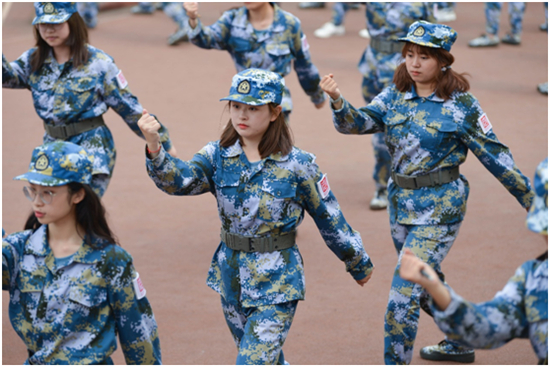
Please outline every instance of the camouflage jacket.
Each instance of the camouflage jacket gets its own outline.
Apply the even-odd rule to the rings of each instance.
[[[528,178],[523,175],[516,166],[510,150],[498,140],[486,115],[481,108],[477,100],[472,94],[456,92],[446,101],[433,94],[427,97],[419,97],[413,87],[409,92],[401,93],[393,85],[386,88],[366,107],[356,109],[343,98],[343,108],[333,112],[333,122],[338,131],[345,134],[366,134],[385,131],[387,144],[392,160],[391,166],[392,172],[404,175],[415,176],[423,175],[444,168],[457,167],[465,161],[469,149],[481,162],[521,204],[525,208],[530,206],[534,195]],[[423,187],[415,190],[399,188],[390,178],[388,185],[390,219],[406,225],[450,224],[462,221],[466,210],[466,203],[469,192],[469,185],[465,177],[461,175],[459,179],[449,183],[432,187]]]
[[[134,289],[133,280],[136,276],[131,257],[126,251],[116,245],[96,243],[104,248],[96,249],[84,243],[74,256],[68,265],[59,268],[47,241],[47,225],[43,225],[34,233],[29,230],[12,234],[3,239],[2,249],[3,257],[3,290],[10,291],[9,314],[12,325],[27,347],[30,356],[26,363],[38,364],[113,364],[110,356],[117,348],[116,337],[118,333],[127,364],[161,364],[161,353],[157,325],[150,304],[145,296],[138,300]]]
[[[311,60],[308,43],[305,35],[302,31],[300,22],[298,18],[274,5],[275,12],[273,23],[268,29],[257,34],[248,19],[248,10],[244,7],[226,11],[218,21],[210,26],[203,26],[199,19],[196,29],[190,30],[189,36],[192,43],[202,48],[211,49],[227,50],[233,59],[238,72],[250,68],[257,68],[272,71],[284,77],[290,73],[292,60],[300,83],[303,89],[315,105],[325,100],[324,94],[319,86],[320,78],[318,70]],[[285,87],[282,104],[283,111],[292,111],[292,106],[289,89]]]
[[[330,190],[324,198],[316,186],[323,176],[316,163],[313,155],[294,147],[289,155],[274,154],[260,161],[257,167],[251,166],[238,141],[232,147],[222,148],[217,141],[208,144],[189,161],[183,161],[166,154],[163,149],[154,160],[147,159],[147,168],[149,175],[160,189],[171,195],[196,195],[210,192],[216,197],[222,229],[228,232],[251,237],[268,237],[286,234],[296,229],[303,219],[305,210],[311,215],[327,245],[346,266],[346,270],[358,281],[372,272],[373,265],[363,246],[360,234],[351,228],[346,221],[334,196]],[[288,249],[265,253],[234,251],[221,242],[214,255],[208,274],[207,284],[223,296],[226,301],[246,307],[253,307],[304,299],[305,291],[304,272],[302,258],[296,245]]]
[[[529,338],[536,354],[542,364],[548,364],[548,259],[543,260],[529,260],[516,270],[515,274],[501,291],[499,291],[491,301],[476,304],[470,303],[458,295],[449,287],[451,295],[451,302],[445,311],[441,311],[432,303],[431,307],[434,315],[434,319],[440,329],[452,339],[472,348],[494,349],[501,346],[515,338]]]
[[[110,107],[121,116],[133,132],[143,138],[137,122],[142,115],[143,108],[136,98],[131,92],[124,77],[110,56],[95,47],[88,45],[89,59],[87,63],[76,68],[72,67],[72,59],[62,65],[58,64],[51,52],[38,72],[31,72],[30,59],[36,48],[29,49],[14,62],[9,63],[3,54],[3,88],[29,89],[32,93],[33,103],[39,117],[48,125],[60,126],[103,115]],[[103,126],[70,137],[66,140],[82,146],[94,155],[94,174],[111,174],[114,167],[116,153],[113,138],[109,129]],[[163,127],[159,130],[164,147],[169,150],[171,145],[167,128]],[[52,142],[54,138],[45,133],[43,142]]]

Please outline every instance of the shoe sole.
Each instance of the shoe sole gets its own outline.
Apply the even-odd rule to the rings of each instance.
[[[510,45],[520,45],[521,43],[519,42],[515,43],[517,42],[512,42],[504,41],[503,39],[502,43]]]
[[[387,207],[388,206],[382,207],[377,207],[379,206],[373,207],[374,206],[369,206],[369,209],[373,211],[377,211],[386,209]]]
[[[467,355],[453,355],[445,354],[437,352],[431,352],[430,354],[424,353],[421,349],[420,353],[420,357],[427,360],[438,361],[447,361],[463,363],[473,363],[475,360],[475,352]]]

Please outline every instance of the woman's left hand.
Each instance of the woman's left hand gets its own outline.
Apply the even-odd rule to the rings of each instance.
[[[373,269],[370,274],[366,277],[360,280],[356,280],[357,284],[358,284],[363,287],[370,279],[372,276],[374,272],[374,266]]]

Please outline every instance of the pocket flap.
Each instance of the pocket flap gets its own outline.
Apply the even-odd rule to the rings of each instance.
[[[81,304],[90,308],[98,305],[107,300],[107,293],[106,289],[101,287],[87,284],[77,284],[71,286],[69,293],[69,299],[74,302]]]

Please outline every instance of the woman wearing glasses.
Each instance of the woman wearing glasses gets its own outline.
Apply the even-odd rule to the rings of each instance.
[[[58,141],[42,145],[34,150],[28,172],[14,179],[28,182],[23,191],[32,204],[33,212],[27,221],[24,231],[8,235],[2,242],[2,288],[10,293],[9,312],[11,324],[28,349],[29,357],[25,364],[113,364],[110,355],[117,349],[116,337],[118,333],[127,364],[161,364],[161,355],[157,325],[140,278],[132,263],[132,257],[118,245],[105,219],[105,211],[99,198],[91,188],[93,164],[88,153],[82,147],[68,142]]]
[[[139,136],[144,138],[136,123],[142,115],[143,108],[134,95],[130,92],[127,81],[110,56],[89,44],[86,25],[77,11],[76,3],[58,2],[36,2],[35,6],[36,16],[33,21],[36,46],[23,53],[16,61],[9,64],[3,54],[2,88],[31,89],[35,110],[43,122],[45,130],[44,143],[56,140],[65,140],[82,146],[94,156],[94,168],[91,186],[99,196],[103,196],[112,175],[116,158],[116,151],[111,133],[105,124],[102,116],[110,106],[128,125]],[[170,141],[168,131],[165,127],[161,127],[160,134],[163,147],[174,156],[175,151]]]

